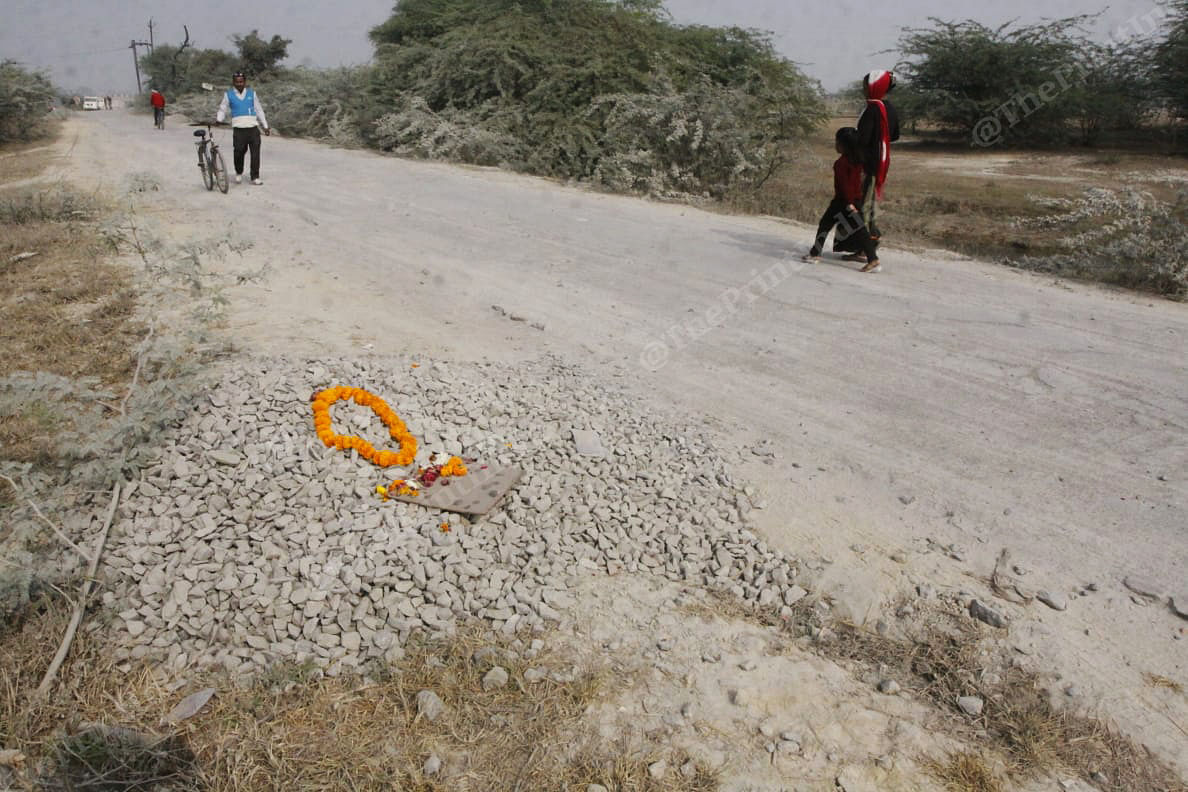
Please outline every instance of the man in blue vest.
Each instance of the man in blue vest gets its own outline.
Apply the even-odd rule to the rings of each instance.
[[[253,89],[247,88],[245,75],[240,71],[233,75],[232,83],[233,89],[225,92],[216,115],[216,121],[222,123],[230,112],[233,131],[233,155],[236,183],[241,183],[244,166],[245,153],[250,149],[251,155],[250,179],[252,184],[259,185],[263,183],[260,177],[260,130],[263,129],[265,135],[270,135],[270,129],[261,104]]]

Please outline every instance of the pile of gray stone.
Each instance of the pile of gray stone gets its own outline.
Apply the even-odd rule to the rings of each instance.
[[[776,607],[803,594],[793,583],[796,562],[768,548],[749,528],[752,506],[701,428],[644,409],[625,389],[550,358],[514,368],[499,365],[430,363],[415,367],[405,358],[371,358],[351,361],[258,360],[234,366],[162,444],[161,459],[126,490],[105,556],[106,594],[121,660],[145,658],[174,669],[215,666],[249,674],[281,660],[311,661],[331,673],[357,668],[370,659],[396,659],[413,633],[449,634],[462,623],[478,620],[505,634],[536,631],[580,614],[570,590],[580,575],[650,574],[731,591],[745,603]],[[488,514],[472,519],[402,502],[381,500],[375,490],[402,473],[321,445],[313,430],[310,394],[330,385],[360,386],[385,399],[419,440],[418,465],[434,452],[523,468],[522,481]],[[370,409],[341,401],[332,408],[336,433],[361,435],[378,447],[392,447],[386,429]]]

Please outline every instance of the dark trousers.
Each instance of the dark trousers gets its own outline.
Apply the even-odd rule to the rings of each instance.
[[[259,178],[260,170],[260,160],[261,138],[259,127],[241,128],[233,128],[233,154],[234,168],[237,175],[241,175],[244,170],[244,163],[245,153],[250,149],[251,157],[250,176],[253,180]]]
[[[881,236],[875,219],[877,205],[876,196],[876,180],[873,174],[868,173],[864,175],[862,201],[859,207],[863,221],[873,239],[877,242]]]
[[[835,198],[829,205],[820,219],[815,241],[812,249],[813,255],[819,255],[823,249],[827,236],[831,230],[835,230],[833,248],[835,252],[863,252],[869,260],[877,259],[877,244],[872,238],[860,214],[849,209],[846,201]]]

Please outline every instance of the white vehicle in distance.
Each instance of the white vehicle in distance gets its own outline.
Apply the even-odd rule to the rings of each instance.
[[[85,110],[99,110],[103,109],[104,103],[102,97],[88,96],[83,98],[82,107]]]

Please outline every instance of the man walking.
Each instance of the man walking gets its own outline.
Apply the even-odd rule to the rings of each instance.
[[[254,185],[261,185],[260,172],[260,130],[263,129],[265,135],[270,135],[270,129],[261,104],[253,89],[247,87],[245,74],[238,72],[233,75],[232,89],[225,92],[216,115],[216,121],[222,123],[230,112],[233,131],[233,158],[237,184],[242,182],[245,153],[251,151],[250,181]]]
[[[164,110],[166,103],[165,99],[162,93],[156,89],[152,89],[150,96],[150,101],[153,108],[154,116],[154,125],[159,129],[163,129],[165,115]]]

